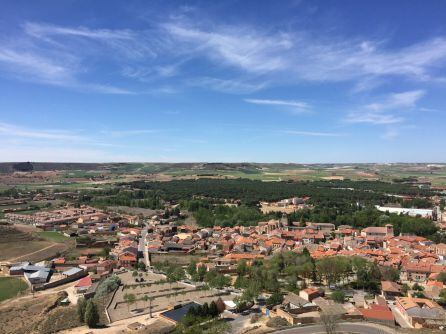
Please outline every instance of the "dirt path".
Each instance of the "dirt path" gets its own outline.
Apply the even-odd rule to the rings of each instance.
[[[0,305],[4,304],[9,303],[9,304],[19,302],[24,300],[31,299],[44,295],[50,295],[55,294],[62,291],[66,291],[68,293],[68,297],[71,303],[73,304],[77,304],[77,300],[78,298],[74,290],[74,286],[77,282],[76,280],[75,282],[71,282],[51,289],[39,291],[34,293],[34,295],[30,293],[23,296],[12,298],[14,299],[8,299],[0,303]]]

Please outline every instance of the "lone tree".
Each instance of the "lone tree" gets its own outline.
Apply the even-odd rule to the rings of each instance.
[[[85,312],[84,321],[90,328],[94,327],[98,324],[99,320],[99,314],[96,306],[93,301],[89,300],[87,303]]]
[[[130,305],[134,304],[136,301],[136,296],[134,294],[130,293],[131,294],[126,294],[124,295],[124,299],[126,302],[128,306],[128,310],[129,312]]]
[[[152,303],[154,299],[154,297],[149,297],[149,315],[151,319],[152,317]]]
[[[345,298],[346,298],[344,291],[340,290],[338,290],[333,292],[332,292],[331,296],[332,300],[336,302],[341,304],[345,302]]]
[[[80,298],[78,301],[77,306],[77,313],[80,321],[83,322],[84,322],[85,313],[87,304],[87,302],[84,298]]]
[[[339,319],[339,316],[336,315],[329,312],[324,311],[323,313],[322,311],[320,318],[324,326],[326,334],[335,334],[337,331]]]

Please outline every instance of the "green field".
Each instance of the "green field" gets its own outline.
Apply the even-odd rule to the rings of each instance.
[[[4,300],[12,298],[16,296],[21,292],[27,290],[28,286],[23,280],[18,278],[4,277],[0,277],[0,302],[4,301]]]
[[[42,238],[48,241],[59,243],[61,243],[66,242],[67,238],[68,240],[69,238],[65,236],[61,233],[53,231],[46,231],[42,232],[37,232],[38,237]]]

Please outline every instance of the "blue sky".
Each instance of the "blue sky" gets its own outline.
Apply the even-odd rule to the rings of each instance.
[[[77,161],[81,162],[158,161],[174,162],[193,161],[239,161],[308,163],[327,162],[446,162],[445,102],[446,98],[446,1],[247,1],[11,1],[2,1],[0,16],[0,161]]]

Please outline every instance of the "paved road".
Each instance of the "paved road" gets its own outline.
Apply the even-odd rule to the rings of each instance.
[[[145,223],[145,227],[143,228],[141,232],[141,236],[139,240],[138,246],[138,250],[143,253],[143,261],[146,266],[149,266],[150,264],[148,260],[149,259],[147,249],[145,246],[145,238],[147,234],[148,230],[147,229],[147,223]]]
[[[350,333],[373,334],[395,334],[396,330],[391,328],[375,324],[362,322],[360,323],[340,323],[337,329],[337,333]],[[282,330],[274,333],[287,334],[324,334],[326,333],[325,329],[323,325],[313,325],[311,326],[305,326]]]

